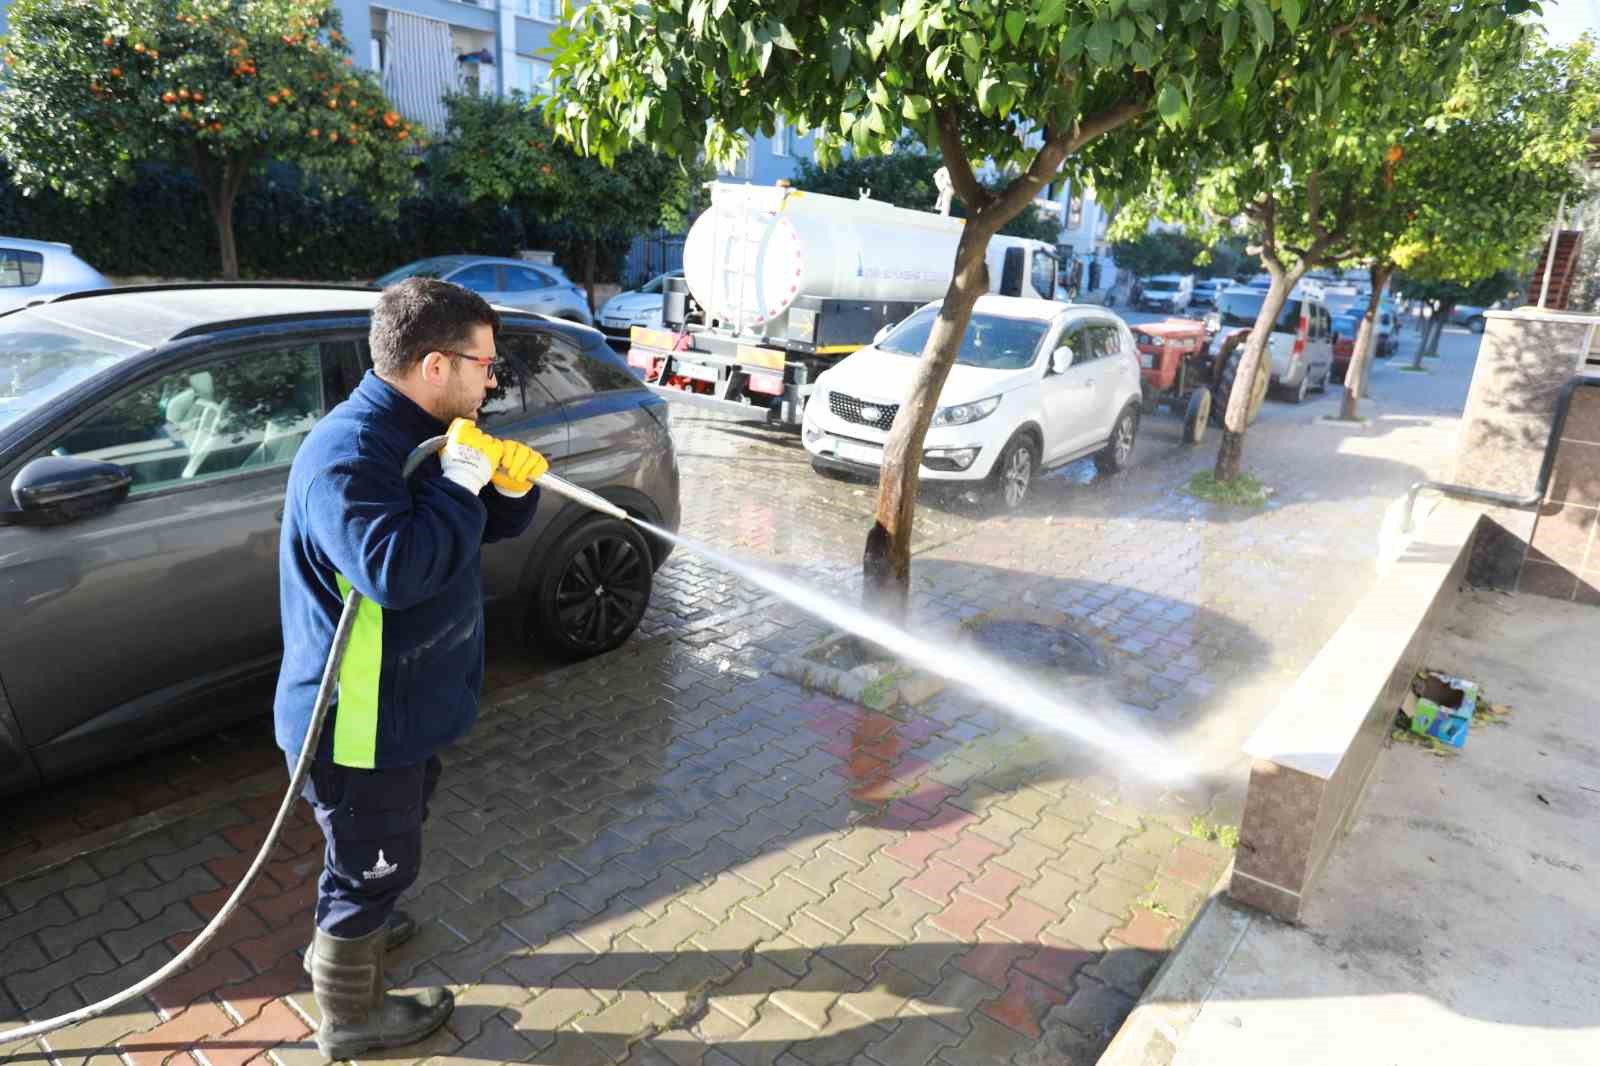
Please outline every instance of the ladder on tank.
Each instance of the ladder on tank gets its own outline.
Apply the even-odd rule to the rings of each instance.
[[[715,293],[724,306],[733,296],[732,332],[741,335],[752,329],[757,318],[762,320],[762,336],[767,334],[765,318],[758,314],[762,298],[759,268],[776,226],[776,217],[769,223],[757,226],[759,233],[751,234],[757,186],[749,184],[741,187],[731,221],[726,217],[729,213],[714,203],[712,240],[714,264],[713,284]],[[720,198],[731,192],[731,186],[724,184],[717,189]],[[756,312],[746,311],[752,298],[756,304]],[[724,236],[725,225],[731,226],[732,232]]]

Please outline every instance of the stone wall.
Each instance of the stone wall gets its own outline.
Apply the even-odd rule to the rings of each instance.
[[[1562,386],[1579,372],[1599,375],[1600,343],[1600,316],[1526,309],[1489,313],[1458,441],[1456,464],[1450,482],[1520,496],[1533,492]],[[1576,395],[1548,501],[1538,512],[1486,507],[1487,522],[1477,538],[1468,574],[1474,584],[1573,598],[1579,597],[1582,571],[1596,562],[1591,556],[1600,481],[1600,433],[1594,428],[1600,389],[1581,389]],[[1539,523],[1547,516],[1538,551],[1530,551]]]

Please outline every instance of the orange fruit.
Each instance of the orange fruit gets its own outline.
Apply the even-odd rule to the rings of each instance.
[[[162,93],[161,99],[163,103],[170,105],[174,103],[177,99],[176,94],[170,91]]]
[[[118,78],[122,78],[122,71],[120,66],[114,66],[110,72],[113,77]]]

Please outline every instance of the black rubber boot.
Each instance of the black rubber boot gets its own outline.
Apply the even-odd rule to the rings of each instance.
[[[412,1044],[428,1036],[444,1023],[454,1007],[453,993],[443,988],[426,989],[416,997],[387,994],[384,973],[388,928],[354,939],[337,938],[320,930],[315,934],[312,973],[314,997],[322,1016],[315,1037],[318,1049],[332,1061],[346,1060],[375,1050]]]
[[[386,925],[387,938],[386,949],[392,951],[407,942],[417,932],[417,924],[405,911],[396,910],[391,912]],[[303,953],[303,971],[309,975],[312,971],[312,961],[315,950],[315,937]]]

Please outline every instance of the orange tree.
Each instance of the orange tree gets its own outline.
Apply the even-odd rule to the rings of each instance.
[[[14,180],[26,193],[48,188],[73,199],[98,200],[142,163],[164,161],[190,168],[204,190],[218,236],[223,277],[238,278],[238,256],[233,231],[233,205],[243,182],[256,166],[272,161],[296,164],[315,184],[357,188],[380,205],[393,206],[413,186],[414,151],[423,131],[400,118],[370,75],[354,69],[335,8],[320,0],[18,0],[10,8],[0,95],[0,153],[11,166]]]

